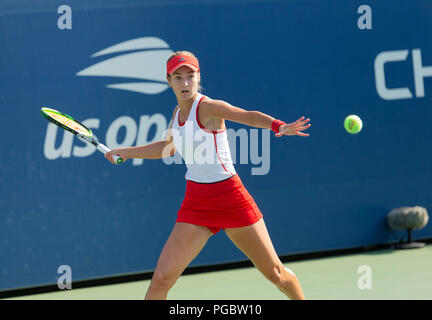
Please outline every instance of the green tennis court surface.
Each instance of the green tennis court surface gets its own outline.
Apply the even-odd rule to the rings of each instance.
[[[430,244],[423,248],[407,250],[388,250],[376,251],[288,263],[284,264],[293,270],[299,278],[307,299],[346,300],[380,299],[389,300],[432,299],[432,245]],[[261,275],[255,268],[244,268],[232,270],[212,272],[182,276],[171,291],[168,298],[183,300],[240,300],[244,299],[257,300],[274,300],[285,299],[284,295]],[[150,280],[70,290],[65,290],[49,293],[18,297],[10,299],[102,299],[110,300],[133,299],[143,299]],[[360,266],[367,266],[371,272],[370,279],[371,288],[359,289],[358,284],[360,278],[368,275],[363,272],[358,273]]]

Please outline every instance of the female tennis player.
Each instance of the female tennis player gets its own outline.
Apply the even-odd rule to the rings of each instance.
[[[166,139],[143,146],[115,149],[105,155],[108,160],[115,164],[112,155],[117,155],[126,160],[132,158],[159,159],[173,155],[176,151],[184,158],[187,167],[186,180],[186,195],[178,212],[175,225],[161,253],[145,298],[150,299],[166,299],[170,288],[174,285],[185,269],[200,252],[212,235],[223,229],[231,241],[248,257],[261,273],[281,291],[291,299],[305,299],[298,279],[294,273],[283,265],[274,249],[261,213],[254,200],[245,188],[234,168],[230,153],[225,124],[225,119],[254,127],[272,129],[277,137],[287,135],[310,136],[304,130],[310,127],[309,119],[302,117],[296,121],[288,124],[258,111],[248,111],[231,105],[226,102],[212,99],[199,93],[200,83],[200,70],[198,60],[191,52],[179,51],[172,54],[167,61],[167,80],[175,95],[178,103],[173,112],[172,120]],[[190,161],[201,142],[184,140],[188,137],[204,136],[211,143],[206,146],[206,161]]]

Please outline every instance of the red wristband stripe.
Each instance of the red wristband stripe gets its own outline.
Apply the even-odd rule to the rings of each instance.
[[[280,120],[275,119],[272,123],[271,127],[272,131],[276,132],[274,133],[279,133],[279,127],[284,124],[286,124],[286,123]]]

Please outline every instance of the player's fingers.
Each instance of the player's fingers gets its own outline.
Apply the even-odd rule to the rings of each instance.
[[[108,160],[112,163],[115,164],[112,154],[111,150],[109,153],[108,151],[105,155],[105,156],[107,159]]]
[[[307,125],[295,128],[299,131],[302,131],[307,129],[312,125],[310,124]]]
[[[306,119],[298,124],[303,125],[304,125],[308,123],[310,120],[310,118],[308,118]]]
[[[302,121],[305,117],[303,116],[301,117],[297,120],[295,122],[296,124]]]
[[[305,137],[309,136],[309,134],[301,132],[297,132],[296,135]]]

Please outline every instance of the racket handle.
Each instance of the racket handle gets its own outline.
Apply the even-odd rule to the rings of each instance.
[[[101,144],[98,144],[97,149],[103,153],[104,154],[105,154],[111,150],[103,144],[99,143]],[[113,155],[113,157],[114,161],[118,164],[121,164],[123,161],[124,160],[120,157],[116,155]]]

